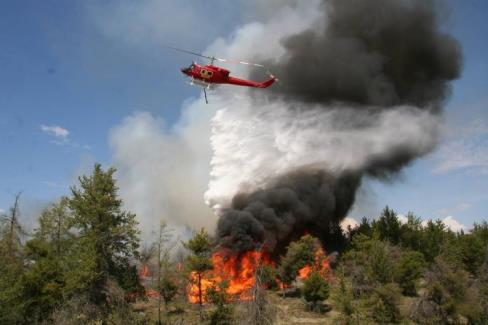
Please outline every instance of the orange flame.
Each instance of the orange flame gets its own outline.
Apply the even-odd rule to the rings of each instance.
[[[233,299],[244,300],[248,300],[252,298],[249,292],[255,283],[255,273],[258,266],[262,263],[267,264],[271,263],[267,255],[259,251],[250,250],[243,253],[238,256],[228,254],[224,251],[217,251],[212,257],[213,270],[204,275],[200,280],[202,296],[202,302],[206,302],[204,295],[206,290],[223,281],[228,281],[228,286],[226,290],[227,294],[231,295]],[[198,274],[195,272],[190,273],[190,284],[188,290],[188,298],[191,303],[199,303],[199,297]]]
[[[330,267],[329,265],[329,261],[324,250],[320,247],[318,247],[315,253],[314,261],[312,265],[306,265],[298,271],[298,277],[300,280],[304,280],[308,278],[313,271],[319,272],[322,276],[327,277],[329,272]]]
[[[200,281],[200,285],[202,297],[202,302],[206,302],[205,293],[209,288],[214,287],[219,283],[223,281],[228,281],[228,286],[226,291],[233,299],[242,300],[248,300],[252,299],[251,290],[255,284],[255,275],[257,267],[261,264],[270,265],[275,265],[269,258],[267,254],[259,251],[251,250],[238,255],[232,255],[223,250],[213,253],[212,259],[213,269],[201,276]],[[329,262],[324,250],[319,247],[315,253],[314,263],[311,265],[306,265],[299,271],[298,278],[302,280],[308,278],[312,271],[317,271],[325,277],[328,277],[329,267]],[[193,271],[190,275],[190,283],[188,287],[188,299],[190,303],[199,303],[200,292],[198,282],[199,274]],[[277,281],[281,288],[288,287]]]
[[[139,271],[139,276],[141,279],[145,278],[149,278],[151,275],[150,270],[148,264],[143,264]]]

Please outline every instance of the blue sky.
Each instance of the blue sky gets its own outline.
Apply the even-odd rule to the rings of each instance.
[[[156,44],[164,42],[201,51],[218,36],[225,37],[247,17],[241,17],[242,8],[237,1],[213,1],[211,6],[201,1],[161,1],[160,12],[155,12],[153,17],[167,21],[159,30],[146,30],[150,41],[134,39],[124,42],[112,35],[121,33],[119,24],[105,24],[113,10],[119,10],[115,1],[52,1],[21,0],[0,2],[0,186],[0,209],[8,209],[16,192],[23,191],[25,210],[32,210],[68,192],[69,186],[75,184],[76,176],[88,170],[95,160],[109,166],[113,156],[108,141],[110,131],[135,110],[148,111],[171,124],[178,120],[183,102],[200,94],[186,85],[178,69],[190,63],[191,57],[166,51]],[[446,136],[437,151],[417,161],[405,170],[399,179],[389,184],[369,182],[366,187],[370,190],[364,200],[368,206],[355,215],[373,213],[388,204],[402,214],[411,210],[425,218],[441,218],[452,216],[465,225],[488,218],[488,43],[485,36],[488,31],[488,2],[481,0],[449,0],[450,10],[444,29],[456,36],[463,46],[465,59],[463,77],[453,84],[453,93],[446,109]],[[131,7],[127,6],[121,17],[131,17]]]

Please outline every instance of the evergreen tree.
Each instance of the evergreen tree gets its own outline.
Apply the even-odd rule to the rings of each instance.
[[[440,254],[441,248],[443,246],[444,240],[446,236],[446,228],[444,224],[440,219],[435,221],[429,220],[426,226],[423,230],[422,235],[422,244],[420,250],[424,255],[427,262],[432,263],[436,257]]]
[[[416,287],[416,281],[422,276],[425,265],[425,261],[423,255],[419,252],[413,251],[409,251],[404,253],[400,259],[396,267],[395,274],[395,279],[398,284],[402,289],[403,294],[413,296],[417,294]]]
[[[21,237],[24,233],[19,221],[20,211],[19,207],[20,193],[15,196],[14,203],[8,213],[0,214],[0,324],[13,324],[21,322],[22,319],[21,302],[18,288],[20,276],[24,273],[24,258]]]
[[[415,216],[413,213],[409,212],[407,215],[407,222],[401,226],[400,233],[401,231],[400,241],[402,246],[406,248],[411,250],[420,251],[422,244],[422,222],[420,218]]]
[[[365,217],[363,217],[357,229],[355,230],[353,230],[353,234],[360,234],[364,235],[368,237],[371,237],[373,233],[373,229],[371,224],[369,220]]]
[[[168,228],[165,222],[161,221],[160,224],[156,246],[157,252],[157,287],[160,294],[158,300],[158,324],[161,324],[161,301],[163,298],[167,312],[167,304],[172,300],[176,293],[177,287],[170,275],[170,254],[172,247],[167,245],[172,238],[172,230]]]
[[[380,216],[373,224],[374,233],[375,231],[381,240],[385,240],[395,245],[399,243],[401,234],[401,225],[395,212],[387,206],[386,206],[382,212]]]
[[[230,325],[234,324],[233,319],[233,309],[229,302],[231,297],[227,292],[228,285],[228,281],[221,281],[206,289],[205,296],[206,300],[215,305],[216,307],[209,315],[209,325]]]
[[[284,284],[291,284],[296,278],[300,269],[301,269],[306,265],[313,265],[315,258],[315,253],[320,244],[317,239],[309,235],[305,235],[297,241],[292,243],[288,246],[286,254],[281,259],[279,268],[279,272],[281,280]]]
[[[325,279],[317,272],[312,272],[308,278],[304,281],[302,291],[303,296],[305,300],[311,304],[311,309],[316,310],[318,303],[328,299],[330,291],[329,285]]]
[[[457,243],[460,251],[460,257],[463,263],[466,270],[475,275],[485,260],[486,256],[487,248],[486,244],[483,243],[483,239],[475,234],[461,234],[458,239]]]
[[[24,273],[20,278],[19,283],[17,287],[22,314],[25,322],[33,323],[47,320],[54,309],[60,306],[63,301],[71,296],[72,292],[66,289],[66,267],[70,252],[70,246],[73,235],[70,231],[70,216],[67,207],[67,198],[62,198],[59,202],[51,205],[43,211],[39,219],[39,227],[34,231],[33,238],[25,244],[25,257],[29,262]]]
[[[352,293],[351,287],[346,278],[344,269],[341,265],[336,272],[337,276],[337,281],[338,285],[334,289],[332,296],[333,301],[334,301],[337,308],[341,315],[337,318],[337,323],[348,325],[359,324],[359,320],[357,316],[358,312],[354,297]]]
[[[116,279],[123,289],[129,290],[138,285],[137,280],[136,269],[131,263],[137,256],[137,249],[139,245],[139,233],[134,214],[122,210],[122,201],[118,198],[116,185],[112,175],[117,171],[113,167],[104,172],[100,164],[96,164],[92,175],[79,177],[80,187],[73,187],[69,205],[73,213],[73,225],[77,231],[79,236],[77,243],[78,249],[76,259],[78,264],[76,270],[81,271],[77,275],[87,281],[85,286],[88,291],[90,300],[97,305],[105,305],[107,301],[108,291],[107,285],[110,277]]]
[[[212,247],[212,243],[210,237],[206,231],[202,228],[195,236],[183,245],[190,251],[190,255],[187,258],[187,266],[191,272],[196,275],[196,282],[198,289],[198,299],[200,310],[200,320],[204,319],[203,318],[202,308],[204,295],[205,293],[202,288],[202,280],[206,271],[212,270],[212,263],[210,258]],[[191,279],[193,279],[192,275]]]
[[[401,317],[400,311],[398,306],[401,297],[400,290],[395,284],[392,283],[380,286],[375,289],[371,299],[371,304],[370,308],[371,316],[377,323],[382,324],[389,324],[396,323],[400,321]]]

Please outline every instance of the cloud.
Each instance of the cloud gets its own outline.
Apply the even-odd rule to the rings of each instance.
[[[402,214],[398,214],[397,217],[400,223],[402,224],[406,224],[408,222],[408,218],[404,215]]]
[[[455,232],[458,232],[465,229],[466,228],[464,224],[462,224],[456,220],[451,216],[445,217],[447,218],[442,219],[442,222],[451,230]]]
[[[49,126],[45,125],[41,125],[40,127],[42,131],[49,135],[61,140],[62,141],[67,141],[70,133],[67,129],[60,126],[55,125]]]
[[[466,231],[466,225],[462,224],[452,216],[448,216],[440,220],[449,229],[454,232]],[[352,228],[359,226],[359,222],[355,219],[350,217],[346,217],[341,223],[340,225],[343,231],[347,231],[349,225]],[[402,214],[397,214],[398,221],[402,224],[406,224],[408,220],[406,216]],[[421,226],[426,227],[429,221],[435,221],[431,219],[429,219],[422,221]]]
[[[437,163],[432,170],[434,174],[442,174],[459,170],[472,170],[478,173],[484,174],[488,174],[488,125],[484,120],[476,119],[470,123],[467,127],[452,131],[451,139],[442,145],[436,156]]]
[[[77,142],[73,141],[69,138],[70,132],[69,130],[60,126],[56,125],[47,125],[41,124],[40,128],[42,132],[43,132],[52,137],[50,143],[62,146],[69,146],[75,148],[82,148],[86,150],[90,150],[92,146],[86,145],[81,145]]]
[[[340,226],[344,232],[348,232],[350,230],[348,229],[353,229],[359,226],[359,222],[355,220],[356,219],[350,217],[346,217],[340,224]]]
[[[441,220],[444,225],[452,231],[454,232],[458,232],[462,230],[466,230],[466,226],[458,221],[452,216],[447,216]],[[430,220],[433,220],[431,219],[427,220],[424,220],[421,224],[425,227]]]

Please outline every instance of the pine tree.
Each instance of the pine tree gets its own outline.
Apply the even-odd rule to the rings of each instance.
[[[374,230],[378,235],[381,240],[386,240],[395,245],[399,243],[401,234],[400,229],[401,225],[395,212],[387,206],[386,206],[382,212],[381,216],[373,223]]]
[[[108,293],[107,285],[110,277],[115,279],[124,290],[133,290],[138,287],[136,267],[131,264],[138,254],[137,249],[139,245],[139,233],[134,214],[121,210],[122,203],[117,194],[118,189],[113,178],[115,171],[113,167],[104,172],[100,164],[96,164],[92,175],[79,177],[80,187],[71,188],[72,195],[69,201],[69,206],[73,212],[73,224],[79,235],[77,247],[78,274],[73,274],[84,278],[87,282],[85,286],[88,292],[91,301],[99,306],[106,305]]]
[[[425,261],[423,255],[419,252],[414,251],[410,251],[403,254],[398,263],[396,267],[395,274],[395,279],[399,286],[402,288],[403,294],[410,296],[415,296],[417,292],[415,282],[422,276],[425,266]]]
[[[202,282],[205,272],[212,269],[212,262],[210,257],[212,248],[212,243],[210,237],[206,231],[202,228],[199,232],[194,235],[194,237],[184,244],[185,248],[189,250],[190,254],[187,258],[187,266],[191,272],[196,275],[196,282],[198,289],[198,299],[200,310],[200,320],[204,319],[202,311],[203,305],[204,292],[202,288]]]
[[[309,235],[305,235],[300,240],[293,242],[288,246],[286,254],[281,259],[279,268],[279,272],[281,280],[284,284],[291,284],[296,278],[300,269],[307,265],[313,265],[315,258],[315,253],[320,244],[317,239]]]
[[[165,222],[161,222],[159,229],[157,242],[155,246],[157,250],[157,287],[160,294],[158,300],[158,324],[161,324],[161,300],[164,299],[165,306],[167,311],[168,302],[175,296],[177,288],[176,284],[173,282],[169,274],[170,268],[170,253],[173,247],[167,245],[172,237],[172,230],[168,228]]]
[[[63,198],[57,203],[52,204],[44,210],[39,218],[39,227],[34,231],[32,239],[26,242],[25,249],[25,257],[29,262],[24,273],[20,278],[17,289],[22,308],[21,312],[25,322],[34,323],[47,320],[54,309],[60,306],[63,301],[71,296],[72,292],[65,288],[66,281],[65,272],[69,258],[71,241],[74,235],[70,232],[70,216],[67,207],[67,199]]]
[[[318,303],[328,299],[330,291],[329,285],[325,279],[317,272],[312,272],[309,277],[305,280],[303,285],[302,292],[304,298],[307,302],[311,303],[311,309],[316,310]]]
[[[24,262],[23,249],[21,240],[21,236],[25,234],[19,222],[20,211],[19,207],[20,197],[20,192],[15,197],[14,203],[8,213],[0,214],[0,324],[13,324],[22,322],[22,315],[18,289],[19,280],[24,271]]]

